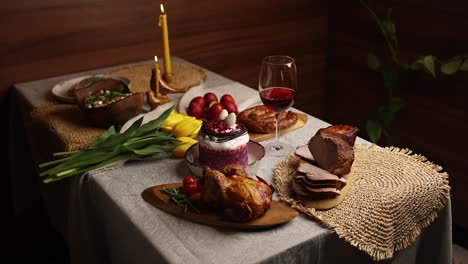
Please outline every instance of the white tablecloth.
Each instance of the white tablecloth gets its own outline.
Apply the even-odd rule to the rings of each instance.
[[[170,158],[156,161],[137,161],[128,163],[123,167],[117,169],[91,172],[87,175],[57,183],[53,186],[40,186],[52,221],[65,237],[68,243],[73,263],[261,263],[372,263],[371,258],[339,238],[332,230],[320,227],[317,223],[302,215],[288,223],[271,229],[256,231],[244,231],[216,228],[193,223],[160,211],[144,201],[141,197],[142,190],[152,186],[165,183],[179,182],[190,173],[183,160]],[[394,258],[383,263],[451,263],[451,211],[450,202],[439,214],[438,219],[426,229],[410,247],[397,253]],[[107,70],[102,70],[59,77],[16,85],[20,103],[11,105],[19,108],[25,115],[31,106],[38,106],[50,103],[45,96],[54,84],[71,77]],[[310,116],[304,128],[284,135],[281,139],[296,145],[304,144],[320,128],[329,124]],[[261,161],[257,174],[272,183],[273,167],[281,158],[266,158]],[[12,184],[20,187],[14,189],[14,197],[17,207],[27,206],[27,199],[23,199],[27,194],[21,191],[22,180],[12,179]],[[206,88],[232,84],[232,81],[209,71]],[[34,149],[34,131],[28,131],[33,157],[37,160],[40,150]],[[236,84],[233,93],[252,92],[248,87]],[[57,205],[57,199],[61,199],[62,205]],[[365,142],[358,138],[357,144]],[[185,62],[177,58],[175,62]]]

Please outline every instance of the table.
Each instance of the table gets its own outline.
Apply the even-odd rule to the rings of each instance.
[[[183,160],[170,158],[154,161],[137,161],[128,163],[120,169],[96,171],[58,183],[40,186],[52,223],[66,238],[73,263],[339,263],[347,262],[358,263],[373,263],[371,258],[339,238],[331,230],[323,228],[303,215],[286,224],[272,229],[257,231],[240,231],[209,227],[184,220],[162,212],[141,199],[142,190],[152,186],[165,183],[180,182],[189,171]],[[450,202],[439,214],[437,220],[424,230],[415,242],[407,249],[397,252],[394,258],[383,262],[388,263],[451,263],[451,211]],[[22,113],[11,117],[16,127],[21,128],[22,122],[27,120],[29,111],[34,107],[49,104],[47,94],[53,85],[63,80],[82,75],[107,71],[109,68],[74,74],[14,85],[18,103],[11,104],[11,113]],[[304,128],[284,135],[282,139],[296,145],[303,144],[320,128],[329,125],[323,121],[308,115],[309,119]],[[12,177],[15,205],[19,211],[28,204],[26,183],[35,180]],[[272,168],[281,158],[262,159],[257,175],[272,183],[273,172]],[[44,157],[37,145],[38,139],[34,137],[34,131],[29,130],[27,124],[23,127],[30,143],[30,149],[35,163],[51,157]],[[209,71],[205,87],[213,87],[230,84],[235,82]],[[15,133],[14,144],[24,141],[19,133]],[[238,88],[249,93],[249,88],[235,83]],[[22,171],[18,159],[14,164],[17,171]],[[174,58],[176,63],[187,62],[178,58]],[[356,143],[366,143],[363,139],[358,138]]]

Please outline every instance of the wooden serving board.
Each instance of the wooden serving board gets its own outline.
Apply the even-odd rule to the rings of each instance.
[[[198,213],[191,210],[185,212],[183,207],[174,204],[169,201],[170,197],[161,190],[165,188],[178,188],[182,187],[182,183],[170,183],[151,187],[143,191],[142,196],[144,200],[159,209],[163,211],[182,218],[205,225],[242,229],[259,229],[266,228],[288,222],[297,216],[298,212],[285,204],[280,202],[272,201],[271,206],[263,216],[252,221],[242,223],[229,221],[223,218],[223,216],[218,213],[212,212],[204,212]]]
[[[298,120],[295,125],[292,126],[286,129],[284,129],[280,130],[280,135],[296,130],[304,126],[308,120],[307,115],[300,113],[296,113],[298,116]],[[267,140],[275,137],[275,133],[274,132],[265,134],[255,133],[253,133],[249,132],[250,141],[251,140],[258,142]]]
[[[337,206],[343,201],[347,194],[353,182],[353,181],[354,170],[352,166],[350,173],[342,177],[345,178],[347,182],[345,186],[340,192],[340,195],[337,196],[333,198],[321,199],[317,200],[307,199],[302,199],[298,198],[299,201],[304,205],[308,207],[317,209],[318,210],[327,210],[333,208]]]

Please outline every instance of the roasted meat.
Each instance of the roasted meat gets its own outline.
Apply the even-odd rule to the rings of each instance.
[[[355,127],[347,125],[333,125],[328,127],[320,129],[317,133],[321,134],[324,133],[332,133],[338,135],[344,139],[350,146],[354,146],[355,141],[357,132],[359,131],[359,129]]]
[[[353,147],[356,135],[357,129],[350,126],[340,125],[332,126],[319,130],[310,140],[308,145],[309,149],[315,160],[321,168],[329,172],[338,176],[342,176],[348,174],[351,170],[352,163],[354,162],[354,152]]]
[[[222,211],[224,216],[228,219],[233,221],[244,222],[252,220],[261,216],[269,209],[273,192],[272,188],[263,182],[255,180],[247,176],[244,168],[238,165],[227,165],[220,171],[211,169],[207,166],[204,170],[204,188],[201,193],[200,202],[205,205]]]

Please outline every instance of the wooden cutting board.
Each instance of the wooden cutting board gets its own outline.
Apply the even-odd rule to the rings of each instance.
[[[295,125],[292,126],[286,129],[284,129],[280,130],[280,135],[296,130],[303,127],[306,123],[308,118],[307,119],[307,115],[300,113],[296,113],[298,116],[298,120]],[[259,134],[261,133],[253,133],[249,132],[249,136],[251,140],[258,142],[267,140],[275,137],[275,133]]]
[[[223,218],[221,214],[213,212],[204,212],[198,213],[191,210],[185,212],[183,207],[174,204],[170,201],[170,197],[161,191],[163,188],[178,188],[182,187],[182,183],[170,183],[151,187],[143,191],[142,196],[144,200],[159,209],[163,211],[182,218],[205,225],[241,229],[261,229],[270,227],[285,223],[295,218],[298,214],[298,212],[285,204],[280,202],[272,201],[271,206],[263,216],[252,221],[243,223],[229,221]]]

